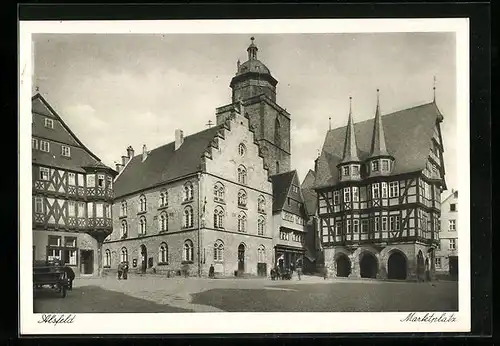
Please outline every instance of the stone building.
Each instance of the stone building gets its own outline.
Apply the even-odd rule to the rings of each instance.
[[[453,190],[441,203],[441,226],[439,236],[440,242],[436,251],[435,262],[436,274],[448,275],[454,278],[458,278],[458,221],[458,191]]]
[[[32,132],[33,224],[33,261],[49,261],[58,260],[68,266],[72,267],[76,275],[98,275],[102,270],[101,247],[104,240],[112,231],[112,220],[113,178],[118,173],[103,164],[98,157],[86,148],[50,105],[39,93],[32,97]]]
[[[304,261],[306,233],[306,224],[308,217],[305,208],[297,172],[294,170],[284,173],[278,174],[271,176],[273,191],[273,230],[274,228],[273,237],[275,264],[281,269],[295,267],[299,261],[301,266]]]
[[[446,189],[443,159],[443,145],[440,127],[443,117],[434,101],[426,104],[384,115],[381,114],[377,91],[377,105],[374,119],[355,123],[353,112],[349,111],[347,126],[329,130],[326,135],[321,154],[317,160],[314,188],[318,195],[318,207],[319,225],[324,261],[330,275],[376,278],[407,279],[424,279],[427,274],[434,275],[434,249],[439,245],[440,205],[440,193]]]

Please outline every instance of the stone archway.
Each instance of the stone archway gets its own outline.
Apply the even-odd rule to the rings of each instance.
[[[388,279],[405,280],[407,277],[407,261],[406,257],[402,252],[398,251],[394,251],[390,255],[388,259]]]
[[[343,254],[341,254],[336,258],[335,262],[336,266],[336,276],[339,277],[348,277],[351,272],[351,263],[347,255]]]
[[[361,278],[376,278],[378,270],[378,263],[377,259],[372,253],[366,252],[362,255],[360,262],[360,274]]]

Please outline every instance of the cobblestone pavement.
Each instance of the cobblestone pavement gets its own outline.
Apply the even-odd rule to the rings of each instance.
[[[457,282],[416,283],[408,282],[394,282],[371,280],[328,279],[312,276],[304,276],[300,281],[295,277],[289,281],[274,281],[267,278],[222,278],[218,279],[196,278],[170,278],[152,275],[144,276],[132,275],[126,280],[119,280],[115,277],[89,278],[77,278],[74,282],[74,290],[69,292],[67,298],[57,300],[49,305],[35,301],[35,306],[44,307],[43,312],[50,307],[57,312],[80,312],[82,308],[77,307],[70,297],[80,295],[86,299],[81,301],[89,312],[191,312],[250,311],[379,311],[376,307],[397,307],[394,297],[400,297],[402,306],[408,306],[405,301],[412,301],[416,311],[421,311],[423,307],[436,306],[431,310],[440,311],[439,307],[445,307],[447,311],[453,310],[458,296]],[[77,311],[68,311],[69,307],[75,307]]]

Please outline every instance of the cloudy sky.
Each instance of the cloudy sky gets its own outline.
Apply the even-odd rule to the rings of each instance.
[[[167,34],[163,35],[91,34],[35,34],[34,85],[86,146],[112,168],[124,153],[127,146],[132,145],[138,154],[145,143],[149,150],[174,140],[174,129],[182,128],[186,136],[204,129],[209,120],[215,121],[215,108],[231,102],[229,83],[235,73],[237,60],[246,61],[250,35],[232,34]],[[331,116],[331,128],[346,125],[349,95],[353,97],[353,114],[356,122],[373,117],[375,113],[376,89],[380,89],[381,110],[383,114],[433,101],[433,77],[436,77],[436,102],[445,118],[442,128],[445,150],[446,179],[449,189],[457,187],[456,160],[456,90],[455,35],[451,33],[391,33],[361,34],[255,34],[255,42],[259,49],[258,56],[279,82],[277,88],[277,102],[292,115],[292,168],[296,168],[302,181],[322,146]]]

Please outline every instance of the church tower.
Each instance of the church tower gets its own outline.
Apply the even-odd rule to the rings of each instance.
[[[242,110],[249,120],[250,127],[255,132],[255,138],[258,142],[265,164],[269,170],[269,175],[277,174],[290,171],[291,160],[290,125],[290,114],[283,108],[276,103],[276,86],[278,82],[272,75],[270,71],[258,58],[258,48],[251,37],[251,43],[247,49],[247,56],[248,60],[242,63],[238,60],[236,73],[230,84],[232,91],[232,103],[216,109],[217,124],[221,124],[234,112],[235,108]]]

